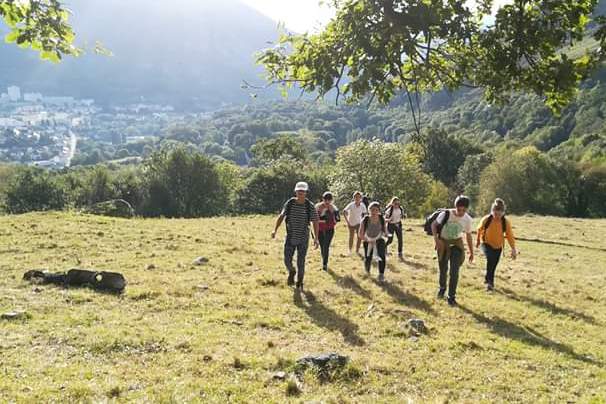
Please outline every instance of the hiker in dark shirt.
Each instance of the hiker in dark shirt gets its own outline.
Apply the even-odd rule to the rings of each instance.
[[[329,192],[325,192],[323,195],[323,201],[319,203],[315,206],[320,219],[319,226],[319,242],[321,250],[324,271],[328,271],[328,264],[330,247],[335,231],[335,226],[340,219],[339,216],[339,212],[336,206],[332,203],[333,199],[333,195]]]
[[[296,287],[302,290],[305,272],[305,262],[309,241],[309,224],[313,221],[314,241],[314,248],[318,249],[318,236],[319,232],[318,215],[314,205],[310,200],[306,198],[309,188],[307,183],[303,182],[296,183],[295,191],[296,197],[291,198],[285,203],[281,212],[276,221],[275,227],[271,234],[271,238],[275,238],[278,229],[283,221],[286,220],[286,237],[284,247],[284,262],[288,272],[288,279],[287,284],[291,287],[295,282],[295,275],[297,276]],[[296,250],[297,254],[297,270],[295,271],[292,262]]]

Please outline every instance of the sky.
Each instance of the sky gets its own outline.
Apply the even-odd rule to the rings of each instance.
[[[275,21],[284,23],[288,29],[301,33],[317,31],[322,25],[327,23],[334,14],[334,10],[326,5],[320,5],[320,0],[242,0]]]
[[[334,10],[326,5],[320,5],[320,0],[242,0],[275,21],[284,23],[288,29],[301,33],[316,31],[329,21],[334,14]],[[508,2],[510,0],[494,0],[494,6],[497,7]]]

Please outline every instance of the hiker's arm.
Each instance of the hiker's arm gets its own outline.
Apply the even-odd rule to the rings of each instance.
[[[515,239],[511,224],[509,221],[506,221],[506,237],[511,248],[511,256],[514,261],[517,257],[517,250],[515,244]]]
[[[348,227],[351,227],[349,220],[349,211],[346,209],[343,210],[343,215],[345,219],[345,221]]]
[[[438,227],[438,223],[437,223],[440,218],[440,216],[437,217],[431,225],[432,232],[434,240],[435,245],[435,249],[437,250],[440,244],[439,233]]]
[[[476,244],[476,248],[478,248],[480,246],[484,231],[484,221],[483,219],[477,229],[477,235]]]
[[[277,230],[278,230],[282,223],[284,218],[283,214],[280,214],[277,219],[276,222],[275,227],[271,234],[271,238],[275,238]]]
[[[316,249],[319,245],[319,220],[318,221],[317,218],[313,221],[314,242],[314,246]]]
[[[467,242],[469,250],[469,263],[471,263],[474,261],[474,257],[473,240],[471,232],[467,233],[466,234]]]
[[[363,220],[359,227],[358,238],[360,240],[364,240],[365,226],[364,222]]]

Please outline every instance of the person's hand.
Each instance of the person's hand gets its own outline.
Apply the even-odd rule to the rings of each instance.
[[[271,238],[274,239],[275,239],[276,233],[276,231],[275,230],[271,232]]]
[[[469,258],[469,263],[472,264],[474,260],[474,252],[472,251],[470,251]]]
[[[319,244],[317,239],[314,239],[314,249],[318,249],[319,248]]]
[[[513,260],[517,260],[516,259],[518,255],[518,253],[516,249],[514,247],[511,251],[511,257]]]
[[[477,250],[480,246],[480,242],[477,242],[476,244],[476,248]]]
[[[442,240],[438,238],[439,239],[434,239],[435,244],[434,248],[437,252],[442,246]]]

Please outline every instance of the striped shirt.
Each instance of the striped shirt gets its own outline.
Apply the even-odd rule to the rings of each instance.
[[[287,201],[284,205],[281,214],[286,217],[287,236],[287,240],[289,240],[290,244],[295,245],[308,242],[309,236],[309,224],[308,217],[312,218],[311,221],[318,221],[318,215],[316,210],[311,202],[307,202],[300,204],[295,201],[291,202],[291,205],[289,215],[287,216],[287,209],[290,201]],[[308,209],[307,204],[311,204],[310,215],[308,216]]]

